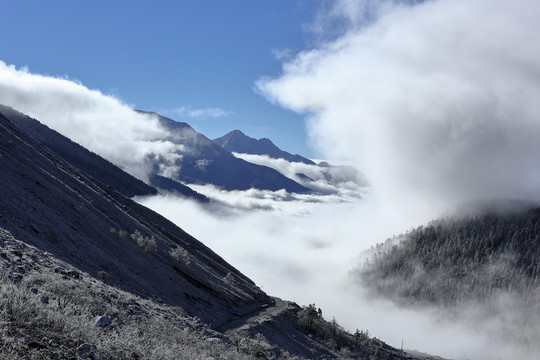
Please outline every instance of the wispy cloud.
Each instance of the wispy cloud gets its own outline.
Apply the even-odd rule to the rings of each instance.
[[[264,155],[233,153],[234,156],[255,164],[270,167],[278,171],[287,177],[292,179],[305,186],[316,191],[321,194],[340,196],[344,202],[352,199],[358,199],[365,190],[366,185],[361,174],[352,167],[348,166],[333,166],[325,167],[295,162],[290,162],[284,159],[277,159]]]
[[[116,98],[102,93],[96,90],[90,90],[80,83],[69,79],[33,74],[26,68],[17,69],[0,61],[0,102],[30,116],[35,118],[73,140],[113,162],[132,174],[144,180],[150,170],[150,165],[145,160],[149,157],[159,156],[172,164],[183,148],[169,141],[163,140],[167,134],[159,125],[157,120],[151,116],[136,112]]]
[[[294,55],[294,52],[290,49],[285,48],[283,49],[273,49],[272,52],[273,56],[278,60],[283,61],[287,61],[291,59]]]
[[[229,116],[230,112],[220,108],[203,108],[199,109],[183,106],[174,111],[181,117],[192,118],[198,119],[199,118],[216,118]]]

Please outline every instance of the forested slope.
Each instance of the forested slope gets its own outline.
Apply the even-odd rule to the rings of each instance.
[[[430,303],[450,305],[463,301],[481,300],[501,291],[527,291],[539,284],[538,277],[540,270],[540,208],[529,208],[528,203],[522,203],[521,209],[515,207],[509,211],[483,210],[478,214],[455,217],[450,217],[434,221],[427,226],[416,228],[408,233],[377,247],[377,251],[371,260],[366,262],[359,273],[363,283],[377,292],[404,303]]]
[[[455,323],[464,324],[489,337],[499,350],[506,353],[505,358],[522,358],[540,352],[540,282],[538,278],[540,270],[540,206],[531,206],[530,202],[501,201],[468,205],[460,215],[437,220],[375,246],[373,256],[353,272],[356,278],[373,296],[389,299],[398,305],[430,312],[435,309],[436,318]]]

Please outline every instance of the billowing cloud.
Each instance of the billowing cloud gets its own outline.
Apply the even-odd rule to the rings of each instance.
[[[328,158],[350,158],[362,169],[375,189],[391,194],[407,193],[426,198],[459,201],[472,197],[538,197],[540,170],[536,163],[540,152],[540,116],[537,108],[540,95],[540,46],[536,38],[540,3],[533,0],[520,0],[510,3],[485,0],[436,0],[410,4],[404,1],[338,1],[332,13],[333,18],[342,13],[349,29],[342,36],[315,49],[303,52],[284,65],[281,77],[261,79],[257,86],[269,99],[297,112],[309,114],[308,126],[311,137]]]
[[[327,217],[311,214],[314,224],[305,224],[315,235],[333,229],[335,233],[325,233],[346,245],[339,251],[336,245],[325,248],[325,255],[335,263],[322,265],[341,287],[331,284],[322,273],[302,290],[332,312],[349,327],[361,327],[363,321],[372,333],[397,346],[404,337],[406,346],[452,358],[502,359],[537,358],[536,352],[504,336],[506,318],[497,314],[473,328],[461,322],[449,322],[432,315],[431,309],[400,310],[390,304],[372,302],[347,285],[346,275],[330,270],[347,261],[361,243],[376,242],[392,235],[392,229],[402,232],[429,217],[434,218],[457,203],[478,198],[526,198],[539,200],[540,113],[538,109],[540,96],[540,44],[536,38],[540,13],[540,3],[533,0],[518,0],[510,3],[485,0],[434,0],[430,1],[384,0],[337,0],[332,8],[320,13],[313,28],[321,35],[331,28],[329,38],[314,49],[304,51],[285,61],[281,76],[258,80],[257,87],[269,100],[306,116],[309,133],[313,143],[326,158],[349,159],[366,175],[371,187],[359,206],[346,209],[334,207]],[[302,257],[316,255],[304,250]],[[322,291],[309,288],[318,285]],[[492,334],[499,340],[494,345]],[[339,299],[332,299],[332,290]]]
[[[182,150],[179,146],[164,140],[166,133],[152,116],[135,112],[131,108],[114,97],[105,95],[98,91],[89,89],[77,82],[66,79],[32,74],[26,69],[17,69],[0,61],[0,102],[36,119],[123,168],[132,174],[144,180],[150,169],[146,167],[145,159],[149,156],[159,156],[172,164],[179,155],[174,152]]]
[[[212,118],[225,117],[229,115],[229,112],[223,109],[219,108],[206,108],[198,109],[184,106],[174,110],[180,117],[195,118]]]

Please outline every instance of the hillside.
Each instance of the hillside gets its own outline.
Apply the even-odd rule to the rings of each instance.
[[[12,122],[0,115],[0,180],[4,185],[0,190],[0,226],[10,232],[14,237],[40,249],[49,252],[59,259],[95,276],[101,271],[109,275],[110,283],[128,291],[160,299],[172,305],[181,306],[191,315],[196,316],[209,323],[218,323],[268,302],[269,298],[248,279],[205,246],[164,218],[126,198],[107,186],[97,182],[66,162],[48,148],[23,132]],[[234,285],[225,280],[227,276],[234,279]]]
[[[278,159],[281,158],[291,162],[298,162],[311,165],[315,165],[314,162],[297,154],[294,155],[280,149],[268,138],[257,139],[249,137],[239,130],[233,130],[225,135],[212,141],[224,149],[231,152],[243,153],[259,155],[268,155],[269,157]]]
[[[538,278],[540,274],[540,208],[528,208],[529,203],[518,203],[522,206],[507,211],[485,210],[480,214],[446,218],[434,221],[424,227],[420,227],[398,238],[396,243],[390,240],[387,245],[379,245],[373,258],[364,265],[361,275],[363,282],[385,295],[406,302],[433,303],[451,305],[465,301],[482,300],[491,296],[500,291],[524,291],[540,285]]]

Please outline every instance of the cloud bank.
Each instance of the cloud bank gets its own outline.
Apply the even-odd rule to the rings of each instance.
[[[89,89],[79,83],[67,79],[33,74],[26,69],[17,69],[0,61],[0,102],[36,119],[121,167],[138,178],[145,180],[150,169],[145,160],[149,156],[160,156],[172,164],[177,155],[173,151],[182,151],[180,147],[164,140],[166,133],[152,116],[135,112],[131,108],[114,97],[105,95],[98,91]]]
[[[486,0],[440,0],[420,2],[392,1],[341,1],[337,2],[326,21],[333,22],[340,17],[346,30],[343,35],[312,50],[302,52],[283,66],[283,74],[276,78],[263,78],[256,85],[270,100],[295,111],[309,114],[308,125],[310,136],[328,158],[349,158],[366,174],[374,189],[391,194],[406,192],[422,198],[445,202],[452,200],[462,201],[472,197],[513,197],[538,198],[540,170],[536,163],[540,152],[540,116],[538,110],[540,94],[540,43],[536,40],[540,3],[533,0],[518,0],[511,3]]]
[[[361,260],[355,256],[376,242],[407,228],[410,217],[387,214],[368,193],[364,199],[353,202],[340,202],[339,198],[328,196],[312,196],[286,201],[287,193],[252,190],[233,192],[222,191],[208,186],[195,187],[200,192],[218,199],[218,203],[203,205],[170,196],[138,197],[137,201],[165,216],[204,243],[253,280],[267,293],[305,305],[314,303],[323,310],[323,315],[330,320],[335,317],[339,324],[353,333],[356,329],[364,330],[398,348],[404,338],[405,348],[423,351],[452,358],[496,359],[506,344],[502,343],[493,344],[492,337],[452,321],[438,320],[428,311],[401,310],[388,301],[378,300],[374,301],[362,294],[349,276],[350,269],[357,266]]]

